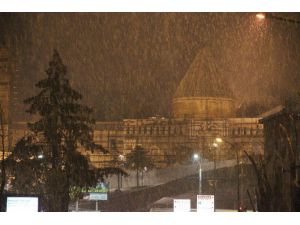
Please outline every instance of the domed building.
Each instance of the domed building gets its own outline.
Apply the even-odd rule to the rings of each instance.
[[[211,160],[216,157],[217,160],[230,159],[236,159],[236,149],[232,149],[234,145],[239,145],[239,153],[243,154],[243,149],[252,154],[261,154],[263,147],[263,126],[258,122],[259,118],[235,118],[235,111],[233,95],[226,79],[221,72],[222,70],[218,62],[218,58],[214,57],[209,47],[203,47],[198,53],[180,83],[174,95],[173,102],[173,118],[153,117],[145,119],[125,119],[121,122],[97,122],[94,135],[97,142],[106,148],[115,150],[115,154],[125,155],[131,151],[135,145],[142,145],[152,156],[157,165],[163,167],[181,151],[189,151],[201,154],[202,157]],[[98,166],[108,165],[112,158],[109,156],[98,156],[94,155],[90,160]],[[213,144],[217,137],[222,138],[225,142],[220,145],[216,156]],[[107,157],[104,161],[102,157]]]
[[[111,166],[119,156],[124,156],[130,152],[136,145],[140,145],[149,152],[158,167],[164,167],[174,163],[174,159],[178,153],[182,154],[199,153],[204,158],[211,160],[236,159],[236,150],[232,146],[239,146],[238,150],[242,153],[244,149],[251,154],[261,154],[263,147],[263,126],[259,122],[259,118],[235,118],[235,111],[233,94],[226,79],[223,75],[217,57],[213,56],[210,48],[206,47],[199,51],[180,83],[174,95],[173,102],[173,116],[170,118],[158,117],[154,117],[142,119],[125,119],[122,121],[97,121],[94,132],[94,141],[110,151],[111,154],[104,155],[100,153],[82,151],[82,154],[86,154],[93,166],[98,167]],[[13,124],[12,132],[14,144],[26,131],[26,123]],[[225,141],[216,149],[212,146],[217,137],[221,138]],[[2,89],[8,87],[2,84]]]
[[[173,112],[174,118],[186,118],[209,119],[218,119],[234,117],[234,103],[232,91],[230,89],[226,80],[219,71],[223,71],[218,66],[216,57],[215,59],[207,47],[206,47],[199,52],[184,77],[181,81],[173,99]]]
[[[263,154],[263,125],[259,123],[260,118],[236,118],[233,94],[218,62],[218,58],[214,56],[209,48],[205,47],[199,51],[180,83],[174,95],[173,102],[173,114],[172,118],[156,117],[141,119],[123,119],[123,121],[97,121],[95,127],[93,135],[96,143],[101,145],[111,153],[105,154],[96,151],[92,152],[80,149],[81,154],[87,157],[94,168],[99,168],[124,165],[125,156],[132,151],[136,145],[140,145],[149,153],[157,168],[172,167],[165,170],[164,181],[157,174],[164,170],[155,170],[149,180],[153,179],[160,184],[168,179],[173,180],[178,176],[183,176],[187,167],[178,165],[190,161],[196,152],[203,159],[216,162],[231,159],[237,160],[241,173],[238,177],[238,182],[243,179],[243,161],[247,160],[244,151],[251,155]],[[9,56],[6,49],[0,49],[0,102],[4,112],[5,128],[8,137],[5,141],[5,148],[9,150],[18,140],[28,133],[26,121],[13,123],[9,122],[9,109],[11,82],[11,75],[9,67]],[[122,187],[122,179],[118,178],[116,182],[115,176],[108,178],[111,189]],[[123,186],[131,187],[135,182],[135,176],[129,176]],[[216,180],[207,180],[210,185],[216,187]],[[223,140],[217,147],[214,142],[219,138]],[[183,163],[180,160],[183,156],[187,160]],[[142,175],[146,172],[148,168],[144,167]],[[242,194],[244,186],[238,188]]]

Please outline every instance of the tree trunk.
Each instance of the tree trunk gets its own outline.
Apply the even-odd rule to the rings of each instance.
[[[68,162],[67,161],[66,163],[66,175],[64,191],[63,195],[64,195],[63,201],[63,205],[62,212],[68,212],[69,208],[70,196],[70,167]],[[68,159],[66,160],[68,161]]]
[[[117,185],[117,190],[120,190],[120,174],[118,172],[117,178],[117,182],[118,186]]]

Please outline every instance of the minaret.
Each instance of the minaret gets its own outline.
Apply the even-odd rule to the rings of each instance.
[[[7,153],[9,146],[9,139],[8,137],[9,125],[10,117],[9,119],[10,91],[10,87],[11,79],[9,59],[9,53],[7,49],[2,47],[0,47],[0,103],[2,110],[3,126],[4,130],[5,142],[5,150]],[[0,133],[1,134],[2,134],[2,130],[1,128]],[[2,145],[1,148],[2,150]]]

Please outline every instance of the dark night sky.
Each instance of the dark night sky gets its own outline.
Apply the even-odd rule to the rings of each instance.
[[[299,89],[300,77],[300,26],[279,21],[272,20],[258,21],[253,13],[7,13],[0,13],[1,35],[5,34],[5,39],[9,41],[16,54],[19,70],[16,85],[19,92],[18,99],[33,95],[37,91],[33,85],[45,75],[44,71],[51,56],[54,48],[58,50],[69,70],[69,76],[75,87],[80,90],[88,104],[94,107],[98,119],[140,118],[156,115],[170,116],[171,111],[171,101],[176,89],[198,51],[205,45],[209,45],[216,58],[216,63],[227,78],[237,101],[237,108],[241,105],[256,102],[263,104],[267,108],[280,103],[287,96],[294,94]],[[14,116],[19,119],[23,117],[23,108],[18,104]],[[299,14],[276,14],[277,15],[296,19],[300,19]]]

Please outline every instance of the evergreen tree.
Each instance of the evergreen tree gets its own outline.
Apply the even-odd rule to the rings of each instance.
[[[143,171],[145,168],[146,166],[147,170],[148,170],[152,169],[154,166],[153,160],[151,158],[147,153],[147,151],[139,145],[136,145],[134,149],[128,154],[126,156],[126,162],[125,166],[129,169],[131,170],[135,170],[136,172],[137,187],[139,187],[139,173]]]
[[[100,170],[91,170],[88,161],[79,151],[84,149],[94,151],[100,151],[104,153],[108,151],[93,142],[93,125],[95,121],[92,117],[92,109],[81,104],[82,95],[70,87],[69,81],[66,77],[67,69],[63,63],[57,51],[54,50],[53,57],[49,64],[49,67],[46,71],[47,77],[36,84],[40,91],[36,96],[26,99],[24,102],[29,105],[27,112],[33,115],[37,115],[39,119],[33,123],[29,123],[28,127],[31,132],[29,136],[25,137],[18,142],[11,157],[15,160],[14,177],[14,186],[24,191],[38,193],[43,193],[44,199],[44,205],[47,211],[68,211],[68,207],[70,199],[70,190],[75,186],[79,187],[95,185],[98,179],[102,179],[106,174],[120,172],[112,168],[107,168]],[[25,180],[22,176],[26,176]]]

